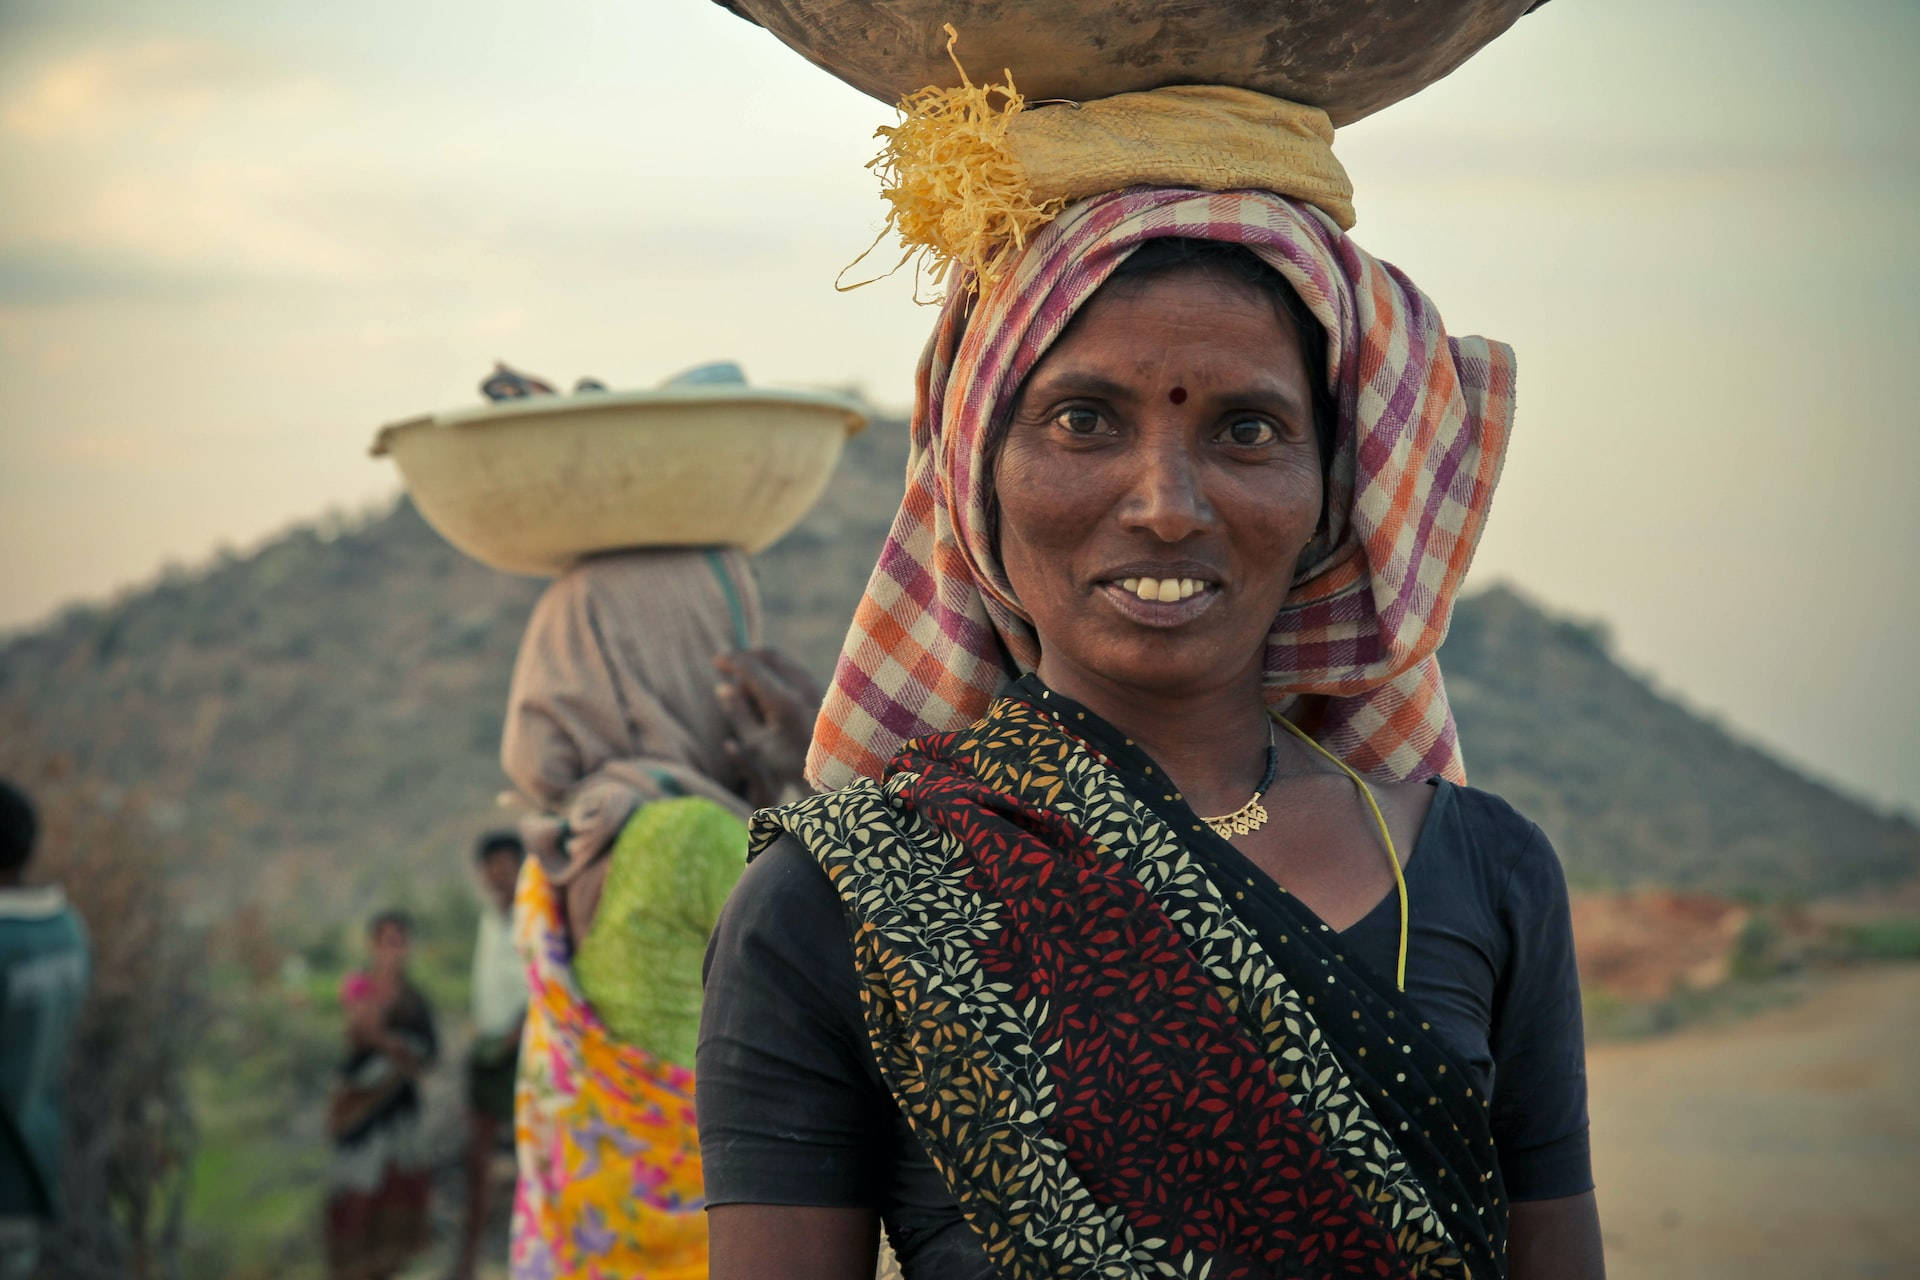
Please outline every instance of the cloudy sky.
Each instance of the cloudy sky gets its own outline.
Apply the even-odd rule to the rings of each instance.
[[[829,283],[873,235],[881,215],[864,163],[887,113],[703,0],[341,0],[328,6],[240,0],[0,0],[0,628],[19,627],[319,514],[389,497],[396,480],[364,447],[381,421],[467,402],[495,355],[555,378],[642,385],[702,359],[738,357],[758,382],[863,384],[880,403],[902,404],[930,316],[900,279],[842,296]],[[1506,338],[1521,352],[1521,407],[1515,445],[1474,580],[1512,582],[1549,605],[1610,622],[1625,660],[1698,708],[1855,791],[1920,812],[1920,419],[1911,402],[1920,332],[1920,8],[1906,0],[1556,0],[1439,87],[1342,132],[1337,147],[1357,183],[1361,242],[1406,269],[1441,306],[1451,329]]]

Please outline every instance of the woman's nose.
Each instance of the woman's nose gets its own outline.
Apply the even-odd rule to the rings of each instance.
[[[1176,543],[1211,529],[1216,519],[1204,491],[1201,467],[1189,448],[1182,443],[1142,449],[1138,456],[1137,471],[1120,512],[1122,522],[1129,528],[1142,530],[1167,543]]]

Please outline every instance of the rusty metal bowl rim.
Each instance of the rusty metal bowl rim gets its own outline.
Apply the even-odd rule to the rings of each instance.
[[[1314,93],[1302,94],[1235,75],[1195,79],[1174,74],[1113,87],[1107,93],[1134,92],[1176,84],[1203,83],[1230,84],[1324,108],[1336,126],[1343,127],[1370,116],[1424,90],[1448,76],[1511,28],[1520,18],[1543,7],[1549,0],[1474,0],[1480,4],[1512,6],[1513,12],[1503,25],[1478,43],[1465,48],[1438,70],[1414,78],[1417,82],[1386,95],[1376,92],[1369,96],[1361,93],[1358,86],[1349,85],[1324,96]],[[891,106],[924,87],[947,87],[957,82],[946,77],[943,68],[924,86],[896,76],[890,84],[871,66],[852,56],[839,59],[809,49],[753,13],[753,0],[710,0],[721,9],[762,30],[823,71],[860,92]],[[1065,89],[1047,89],[1032,102],[1072,102],[1074,94]],[[1107,95],[1079,93],[1080,99]]]

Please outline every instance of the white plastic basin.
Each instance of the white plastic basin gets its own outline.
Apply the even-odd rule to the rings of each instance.
[[[801,519],[823,492],[847,437],[866,427],[866,417],[852,402],[834,395],[729,385],[536,397],[397,421],[378,431],[371,453],[393,458],[422,517],[455,547],[495,569],[530,575],[555,575],[586,554],[641,546],[737,545],[752,553],[774,543]]]

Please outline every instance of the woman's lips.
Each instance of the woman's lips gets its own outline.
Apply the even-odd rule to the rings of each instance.
[[[1141,579],[1130,578],[1120,581],[1101,582],[1097,590],[1124,616],[1143,625],[1159,628],[1171,628],[1183,625],[1197,618],[1213,605],[1220,595],[1218,584],[1194,579]],[[1148,594],[1171,597],[1147,599]]]

